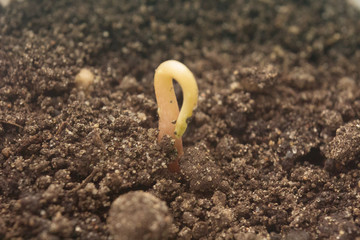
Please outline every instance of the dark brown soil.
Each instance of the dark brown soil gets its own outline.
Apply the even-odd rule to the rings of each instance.
[[[143,230],[145,239],[242,239],[304,240],[315,239],[360,239],[360,11],[341,0],[271,0],[119,1],[105,0],[69,1],[13,1],[9,6],[0,7],[0,239],[124,239],[121,231],[129,235],[129,224],[117,228],[111,219],[128,218],[128,223],[148,222],[154,217],[154,227],[143,227],[135,236],[140,239]],[[197,77],[200,93],[198,107],[183,139],[185,152],[180,162],[181,172],[173,175],[167,171],[167,164],[177,158],[169,138],[157,143],[157,108],[153,88],[153,75],[156,67],[166,59],[176,59],[185,63]],[[75,77],[82,67],[90,69],[95,74],[95,82],[89,91],[79,90],[74,83]],[[120,196],[113,208],[113,213],[109,214],[111,204]],[[130,211],[121,204],[128,199]]]

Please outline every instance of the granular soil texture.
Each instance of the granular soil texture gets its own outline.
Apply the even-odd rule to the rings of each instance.
[[[104,0],[74,1],[67,0],[53,1],[12,1],[8,6],[0,6],[0,239],[127,239],[134,237],[140,239],[284,239],[288,240],[333,239],[360,239],[360,67],[360,12],[345,1],[333,0],[267,0],[121,1]],[[153,71],[163,60],[176,59],[185,63],[197,78],[200,92],[198,107],[183,139],[185,152],[180,161],[181,173],[168,173],[167,164],[176,159],[176,152],[169,137],[157,143],[157,107],[153,90]],[[76,87],[75,76],[84,68],[90,69],[95,78],[93,85],[85,91]]]

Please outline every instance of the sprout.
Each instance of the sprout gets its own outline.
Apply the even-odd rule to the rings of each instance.
[[[164,135],[168,135],[175,140],[175,146],[178,152],[178,159],[173,163],[168,166],[170,171],[178,172],[179,170],[178,160],[183,153],[182,139],[181,138],[185,131],[189,120],[193,112],[197,105],[198,93],[198,87],[195,78],[190,70],[183,64],[174,60],[168,60],[159,65],[155,72],[154,81],[155,92],[158,106],[159,122],[159,132],[158,141],[160,141]],[[181,87],[183,92],[183,102],[180,114],[172,80],[175,79]]]

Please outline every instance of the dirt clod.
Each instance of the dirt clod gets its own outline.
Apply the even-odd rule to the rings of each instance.
[[[325,152],[325,156],[329,159],[334,159],[337,164],[341,167],[349,163],[354,161],[358,162],[358,155],[360,152],[360,120],[356,120],[351,122],[350,122],[341,127],[336,131],[336,135],[332,141],[327,145]]]
[[[142,239],[146,240],[167,239],[169,235],[169,230],[172,220],[167,207],[164,202],[150,194],[142,191],[136,191],[134,192],[130,192],[119,197],[113,202],[109,211],[108,226],[113,238],[117,240],[123,240]]]
[[[208,153],[204,151],[199,151],[199,148],[189,148],[185,153],[180,162],[180,166],[182,174],[184,174],[185,178],[189,181],[191,190],[197,192],[210,193],[214,191],[219,187],[221,180],[221,172],[214,162],[214,161]]]

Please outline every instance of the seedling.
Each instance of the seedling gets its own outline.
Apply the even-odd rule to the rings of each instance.
[[[188,122],[193,112],[197,105],[198,95],[198,87],[194,76],[190,70],[183,64],[175,60],[168,60],[159,65],[155,72],[154,81],[154,85],[157,103],[158,104],[159,124],[159,132],[158,141],[160,141],[164,135],[168,135],[175,140],[175,146],[178,152],[178,159],[174,162],[169,164],[168,169],[173,172],[177,172],[180,171],[178,161],[183,154],[182,137],[187,127]],[[173,79],[177,81],[182,89],[183,95],[183,103],[180,112],[174,90]]]

